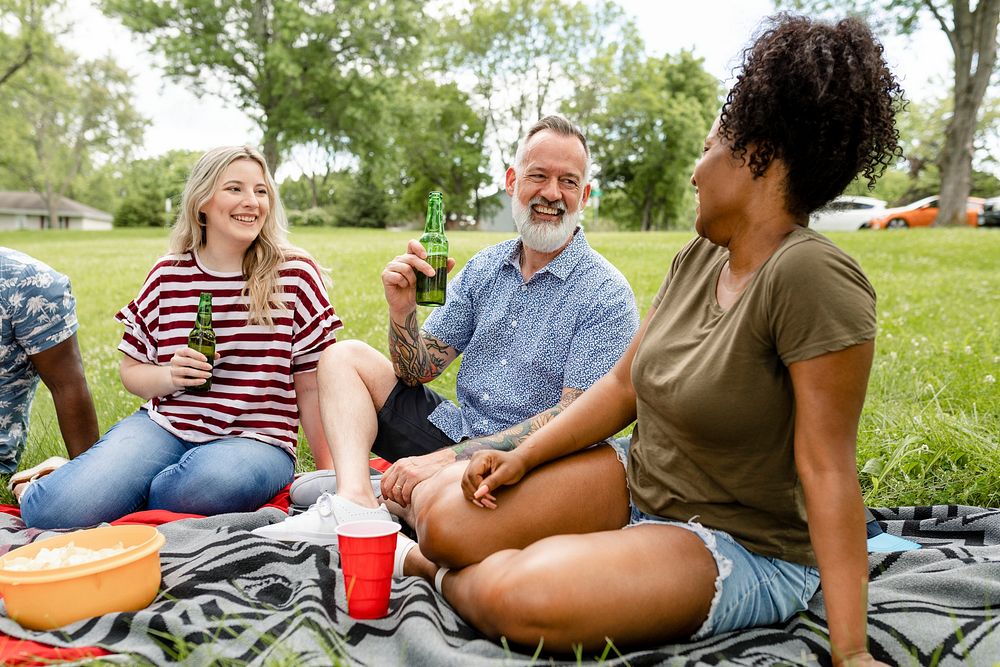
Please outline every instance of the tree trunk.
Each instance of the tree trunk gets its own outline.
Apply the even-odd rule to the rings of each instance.
[[[941,178],[941,190],[938,214],[934,224],[938,226],[949,225],[964,225],[967,221],[967,201],[971,187],[971,166],[973,154],[973,141],[976,128],[976,109],[957,111],[958,100],[956,100],[956,110],[946,129],[945,143],[939,159]]]
[[[971,187],[971,168],[978,113],[996,63],[997,49],[997,28],[1000,21],[1000,0],[979,0],[975,11],[969,12],[969,0],[953,0],[953,22],[950,28],[939,14],[935,15],[948,37],[953,49],[955,74],[954,89],[954,112],[946,130],[945,142],[939,161],[942,181],[940,207],[934,225],[959,225],[967,223],[966,203]]]
[[[276,133],[265,125],[262,146],[262,153],[267,163],[270,172],[273,177],[276,172],[279,165],[280,153],[279,155],[278,141]]]
[[[652,187],[650,187],[645,194],[641,219],[641,231],[650,231],[652,224],[652,206],[653,202]]]
[[[49,217],[49,228],[54,229],[59,229],[59,223],[57,203],[58,194],[53,192],[51,188],[46,187],[43,196],[44,197]]]
[[[310,188],[311,196],[311,207],[316,209],[319,205],[318,200],[318,188],[315,174],[310,173],[310,174],[304,176],[307,178]]]

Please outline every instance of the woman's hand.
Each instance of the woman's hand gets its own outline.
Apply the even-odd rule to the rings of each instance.
[[[461,481],[463,493],[468,500],[481,507],[496,509],[496,498],[491,492],[502,486],[517,484],[528,471],[528,466],[516,450],[510,451],[488,450],[476,452],[471,459]]]
[[[175,391],[201,385],[211,377],[212,365],[208,363],[206,356],[188,347],[181,347],[173,355],[168,366],[170,382]],[[219,358],[221,354],[215,353],[215,359]]]

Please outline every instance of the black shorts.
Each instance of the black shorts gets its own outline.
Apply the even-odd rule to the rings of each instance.
[[[371,449],[374,453],[390,462],[406,457],[426,454],[455,444],[453,440],[428,420],[428,416],[446,399],[436,392],[421,384],[414,387],[407,386],[402,381],[398,381],[377,416],[378,433]]]

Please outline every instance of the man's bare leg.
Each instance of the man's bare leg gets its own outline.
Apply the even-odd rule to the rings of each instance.
[[[390,361],[372,347],[359,341],[348,340],[339,342],[329,347],[322,353],[317,371],[320,395],[320,410],[323,427],[332,455],[332,461],[321,463],[332,463],[337,475],[337,494],[364,507],[374,508],[378,506],[370,481],[369,468],[370,451],[378,432],[377,416],[396,384],[397,380]],[[317,458],[317,467],[324,467]]]

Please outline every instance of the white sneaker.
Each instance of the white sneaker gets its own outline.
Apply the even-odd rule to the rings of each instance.
[[[307,507],[311,506],[318,501],[319,496],[323,493],[337,494],[337,479],[335,471],[323,469],[297,475],[289,489],[289,498],[292,505]],[[376,497],[380,496],[380,480],[383,474],[374,468],[370,468],[370,482]]]
[[[314,505],[305,512],[288,518],[279,523],[257,528],[250,532],[256,535],[280,541],[303,542],[327,546],[337,546],[336,526],[342,523],[361,520],[374,519],[392,521],[392,516],[384,504],[374,509],[361,506],[340,496],[322,493]]]

